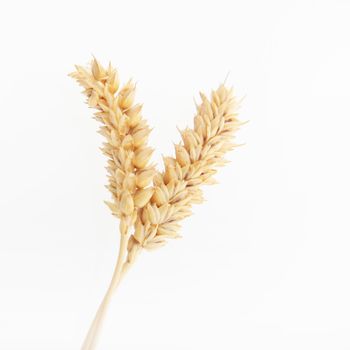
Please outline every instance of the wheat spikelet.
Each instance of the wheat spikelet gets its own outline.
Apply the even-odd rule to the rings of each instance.
[[[90,350],[95,349],[97,337],[111,297],[124,274],[134,262],[137,255],[143,248],[150,250],[163,246],[167,239],[179,238],[180,221],[191,214],[192,205],[203,201],[201,185],[216,183],[213,177],[218,168],[227,162],[224,158],[225,153],[236,146],[232,141],[235,132],[241,124],[237,118],[237,102],[233,95],[233,91],[222,85],[208,97],[201,93],[201,104],[198,105],[193,127],[180,131],[182,140],[179,144],[175,145],[175,157],[164,157],[164,172],[158,172],[154,165],[149,163],[153,151],[147,144],[150,129],[141,114],[142,106],[134,103],[135,85],[130,81],[119,89],[119,81],[117,71],[110,65],[105,69],[95,58],[87,69],[76,65],[76,71],[70,74],[84,89],[83,93],[87,96],[88,105],[97,110],[94,117],[102,124],[99,131],[107,139],[101,149],[108,159],[108,188],[112,195],[112,201],[106,202],[112,213],[120,219],[120,248],[117,262],[111,283],[92,324],[81,350]],[[129,232],[133,226],[133,233]]]

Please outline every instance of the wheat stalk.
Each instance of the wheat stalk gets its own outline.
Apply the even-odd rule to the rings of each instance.
[[[107,187],[112,195],[112,202],[106,202],[113,214],[119,218],[120,240],[119,254],[111,282],[83,344],[82,350],[94,350],[107,308],[112,296],[122,277],[134,262],[136,257],[143,248],[149,250],[163,246],[167,239],[179,237],[180,221],[191,214],[192,205],[203,201],[201,185],[216,183],[212,176],[217,172],[216,168],[223,165],[227,162],[223,157],[226,152],[237,146],[232,142],[234,134],[241,124],[236,117],[238,104],[231,90],[222,85],[212,93],[210,99],[201,93],[201,104],[198,105],[193,128],[180,131],[183,140],[175,146],[175,157],[164,157],[164,172],[157,171],[154,165],[149,163],[153,151],[147,144],[150,128],[142,117],[142,105],[134,104],[135,84],[130,81],[119,89],[119,82],[116,70],[110,65],[105,69],[95,58],[87,69],[76,65],[76,71],[70,74],[84,89],[83,93],[87,96],[88,105],[97,110],[94,115],[101,124],[100,132],[106,139],[102,149],[108,160],[107,170],[109,183]]]

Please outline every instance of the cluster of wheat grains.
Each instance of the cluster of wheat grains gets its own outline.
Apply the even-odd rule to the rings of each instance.
[[[142,105],[134,103],[135,85],[131,80],[120,89],[117,71],[110,65],[105,69],[95,58],[89,67],[76,66],[76,71],[70,74],[83,87],[89,106],[96,109],[95,118],[101,123],[100,132],[106,139],[102,149],[108,160],[108,188],[112,195],[112,202],[106,202],[112,212],[120,221],[120,243],[119,254],[112,280],[83,344],[82,350],[95,350],[97,339],[106,310],[113,293],[125,273],[132,264],[142,248],[153,249],[163,246],[168,238],[179,238],[180,221],[191,214],[192,205],[203,201],[201,185],[216,183],[212,176],[217,172],[216,168],[225,164],[224,154],[236,146],[233,142],[234,133],[242,124],[237,118],[238,101],[234,98],[232,90],[222,85],[208,97],[201,93],[201,103],[198,105],[193,127],[180,131],[182,140],[179,144],[175,145],[175,157],[164,157],[164,172],[157,171],[154,165],[149,163],[153,151],[147,144],[150,129],[142,115]]]

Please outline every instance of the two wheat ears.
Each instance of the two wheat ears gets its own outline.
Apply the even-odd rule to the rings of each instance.
[[[153,150],[146,144],[151,130],[142,115],[142,105],[134,103],[135,85],[131,80],[121,87],[117,71],[110,64],[106,69],[94,58],[89,67],[76,66],[76,70],[70,74],[84,89],[88,105],[96,110],[93,117],[101,123],[99,131],[105,138],[102,150],[108,160],[108,188],[112,195],[111,201],[106,203],[115,217],[119,218],[120,240],[119,255],[111,283],[85,339],[82,350],[96,349],[97,339],[109,302],[119,282],[143,248],[149,250],[163,246],[169,238],[179,238],[180,221],[190,215],[192,205],[203,201],[201,185],[216,183],[212,176],[217,172],[216,168],[224,165],[228,162],[222,157],[236,146],[233,142],[234,134],[242,124],[237,118],[238,103],[233,95],[233,91],[223,84],[208,97],[201,93],[201,103],[197,105],[193,128],[186,128],[180,132],[182,141],[175,146],[175,157],[164,157],[164,172],[158,171],[154,164],[150,162]]]

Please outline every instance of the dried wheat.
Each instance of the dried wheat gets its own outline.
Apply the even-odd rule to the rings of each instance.
[[[109,160],[107,165],[109,183],[107,187],[112,195],[112,201],[107,203],[113,214],[120,219],[120,231],[121,235],[119,256],[110,286],[86,337],[82,350],[91,350],[95,348],[97,336],[109,302],[113,292],[141,249],[153,249],[163,246],[168,238],[179,238],[180,221],[191,214],[192,205],[203,201],[201,185],[216,183],[212,176],[217,172],[216,168],[228,162],[223,158],[225,153],[237,146],[232,142],[235,132],[241,124],[236,117],[238,104],[231,90],[222,85],[217,90],[212,92],[210,99],[201,93],[201,103],[197,108],[193,129],[187,128],[181,131],[182,141],[175,146],[175,157],[164,157],[164,172],[159,172],[149,162],[153,151],[147,144],[150,129],[141,115],[141,105],[134,103],[135,85],[130,81],[119,90],[119,82],[116,70],[109,65],[105,70],[95,58],[87,69],[76,65],[76,71],[70,74],[84,89],[84,93],[87,97],[89,106],[96,109],[95,118],[101,123],[100,132],[106,139],[102,150]],[[132,226],[134,233],[129,233]]]
[[[106,202],[113,214],[120,219],[120,230],[121,234],[119,256],[110,286],[97,314],[84,343],[83,349],[93,349],[96,341],[96,333],[113,291],[121,278],[124,257],[127,252],[127,244],[129,237],[129,230],[136,221],[139,208],[153,195],[152,188],[147,188],[155,173],[154,165],[148,165],[153,150],[146,145],[150,129],[141,114],[142,106],[134,103],[135,85],[130,81],[119,90],[119,79],[116,71],[110,64],[106,70],[95,58],[90,67],[86,69],[80,66],[76,66],[76,71],[70,74],[84,89],[84,93],[87,97],[88,106],[97,109],[95,117],[102,125],[99,131],[107,140],[103,145],[102,151],[108,157],[108,164],[107,168],[109,183],[107,187],[112,195],[112,202]]]

